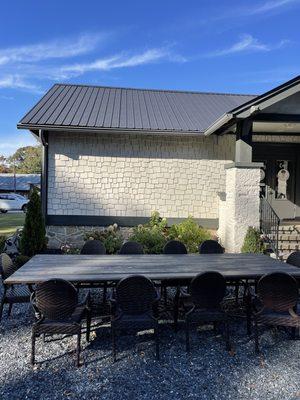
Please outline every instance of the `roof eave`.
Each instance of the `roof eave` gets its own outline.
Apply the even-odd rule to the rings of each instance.
[[[147,129],[125,128],[104,128],[72,126],[62,126],[46,125],[42,125],[24,124],[20,123],[16,125],[18,129],[28,129],[37,136],[39,130],[53,131],[57,131],[68,132],[66,131],[75,132],[103,133],[139,133],[151,135],[161,135],[170,134],[180,136],[180,135],[189,136],[203,136],[205,132],[201,131],[195,131],[173,130],[157,130]]]

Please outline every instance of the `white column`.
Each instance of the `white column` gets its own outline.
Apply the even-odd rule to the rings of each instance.
[[[227,252],[238,253],[241,249],[248,226],[259,227],[259,188],[261,163],[233,163],[226,166],[226,201],[222,203],[220,217],[221,216],[219,234],[221,243],[225,248]]]

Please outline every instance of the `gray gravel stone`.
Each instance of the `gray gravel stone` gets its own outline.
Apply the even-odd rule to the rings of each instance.
[[[110,331],[108,326],[96,328],[90,345],[83,340],[82,365],[79,369],[74,367],[75,338],[67,338],[57,341],[37,342],[37,360],[41,362],[33,370],[30,365],[30,334],[33,318],[29,305],[14,305],[12,317],[8,320],[5,311],[0,326],[0,400],[39,399],[47,400],[64,399],[99,399],[103,400],[150,399],[214,399],[223,400],[234,399],[273,400],[300,399],[299,361],[300,357],[300,341],[290,340],[286,332],[268,331],[262,335],[262,356],[254,355],[254,341],[245,334],[245,321],[232,321],[232,340],[235,350],[230,354],[225,351],[225,346],[221,335],[205,328],[193,333],[191,337],[191,355],[186,355],[184,333],[182,328],[176,335],[168,325],[162,326],[161,347],[161,362],[154,359],[154,347],[149,334],[139,335],[135,338],[123,337],[119,342],[118,362],[114,364],[111,357]]]

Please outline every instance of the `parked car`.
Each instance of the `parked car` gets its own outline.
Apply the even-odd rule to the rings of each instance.
[[[5,194],[0,194],[0,211],[1,213],[5,213],[8,211],[17,210],[21,210],[26,213],[27,207],[28,199],[18,194],[12,193],[3,193]]]

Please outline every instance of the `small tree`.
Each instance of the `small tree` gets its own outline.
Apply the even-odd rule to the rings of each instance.
[[[46,248],[47,243],[45,225],[44,219],[42,214],[41,203],[40,197],[36,188],[34,188],[30,195],[25,221],[20,244],[21,255],[25,255],[30,257],[40,252]]]
[[[261,238],[260,231],[256,228],[252,227],[248,227],[248,229],[244,239],[244,242],[241,251],[243,253],[263,253],[264,247],[263,242]]]

